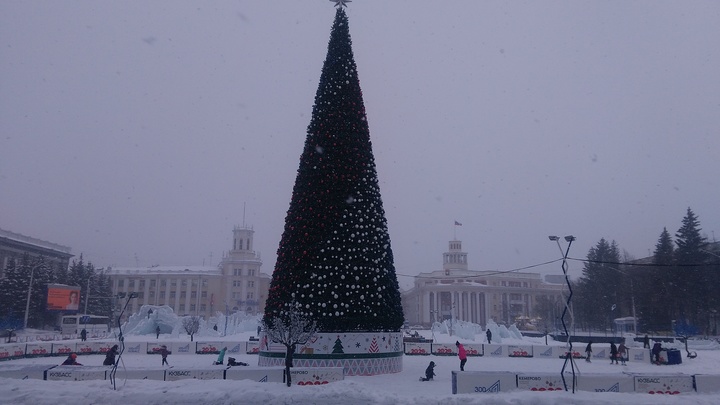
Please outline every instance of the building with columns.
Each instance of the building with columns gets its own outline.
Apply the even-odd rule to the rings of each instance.
[[[474,271],[468,268],[467,253],[462,250],[462,241],[451,240],[447,252],[443,253],[443,269],[427,273],[421,273],[415,277],[414,287],[402,294],[402,301],[406,321],[413,325],[429,326],[436,321],[440,322],[446,319],[457,319],[485,326],[489,319],[508,326],[521,320],[535,317],[535,306],[541,297],[553,302],[561,302],[564,284],[546,283],[540,274],[523,272]]]
[[[177,315],[195,315],[207,318],[215,315],[217,311],[226,312],[244,311],[249,314],[262,314],[264,308],[271,277],[261,272],[262,261],[259,253],[253,250],[253,241],[254,231],[251,227],[237,226],[233,229],[233,247],[224,254],[220,263],[216,266],[154,266],[147,268],[106,268],[106,274],[110,277],[113,296],[135,292],[139,296],[128,303],[127,313],[134,313],[143,305],[170,306]],[[123,305],[118,299],[117,306]]]

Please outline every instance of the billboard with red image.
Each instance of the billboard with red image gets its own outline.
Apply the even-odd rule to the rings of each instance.
[[[80,287],[60,284],[48,284],[47,306],[47,310],[73,311],[79,310],[80,296]]]

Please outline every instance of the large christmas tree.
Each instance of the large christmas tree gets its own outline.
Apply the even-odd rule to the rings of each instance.
[[[366,115],[349,33],[347,16],[341,2],[337,10],[303,151],[281,241],[265,310],[265,323],[294,309],[316,320],[320,331],[398,331],[404,319],[386,219],[381,199]]]

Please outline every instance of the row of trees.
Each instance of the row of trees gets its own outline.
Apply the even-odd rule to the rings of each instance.
[[[0,328],[6,329],[22,327],[24,321],[28,292],[30,288],[30,302],[28,314],[28,327],[41,328],[58,325],[58,312],[47,310],[47,284],[62,284],[80,287],[81,291],[80,311],[84,312],[86,306],[88,314],[112,316],[112,292],[109,277],[97,269],[90,263],[85,263],[81,255],[79,260],[74,260],[68,268],[55,263],[50,262],[43,257],[31,258],[27,253],[18,260],[10,260],[5,269],[5,277],[0,280]]]
[[[716,243],[708,243],[707,237],[702,236],[699,219],[689,207],[676,234],[674,241],[667,229],[663,229],[655,246],[655,251],[650,258],[634,260],[627,253],[622,254],[616,242],[602,239],[590,249],[584,262],[583,274],[573,285],[574,292],[573,303],[576,324],[586,329],[605,330],[612,328],[613,319],[635,315],[638,319],[638,329],[642,331],[668,331],[672,329],[678,334],[717,334],[717,316],[720,311],[720,296],[716,290],[720,282],[720,253]]]

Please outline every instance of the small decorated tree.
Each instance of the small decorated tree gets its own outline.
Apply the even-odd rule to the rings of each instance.
[[[265,323],[264,326],[268,340],[285,345],[286,347],[285,367],[286,381],[288,387],[291,386],[291,378],[290,369],[293,365],[293,357],[296,345],[301,345],[306,343],[317,332],[317,325],[315,321],[308,317],[302,315],[295,303],[295,307],[288,310],[280,316],[273,318],[270,324]]]

